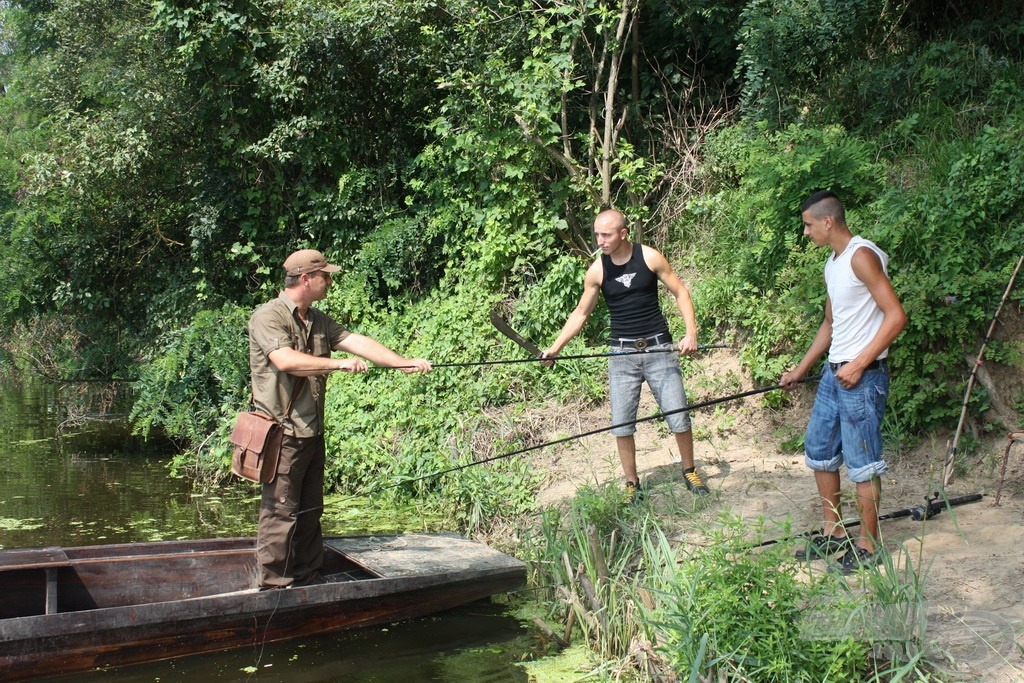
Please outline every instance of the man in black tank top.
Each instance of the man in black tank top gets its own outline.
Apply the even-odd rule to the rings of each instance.
[[[697,329],[693,304],[689,291],[659,251],[648,246],[630,243],[624,215],[613,209],[598,214],[594,224],[594,234],[601,253],[586,272],[583,294],[555,341],[542,355],[546,358],[555,358],[565,345],[581,331],[597,303],[599,294],[603,294],[610,312],[612,357],[609,362],[609,395],[612,408],[612,424],[621,426],[612,429],[626,481],[627,498],[635,499],[641,495],[635,452],[635,424],[642,385],[646,380],[663,412],[673,412],[665,418],[676,439],[682,462],[684,481],[690,491],[702,495],[710,492],[695,469],[692,432],[681,375],[676,353],[690,354],[697,350]],[[658,303],[658,281],[670,289],[685,323],[686,334],[678,344],[673,344],[667,323]]]

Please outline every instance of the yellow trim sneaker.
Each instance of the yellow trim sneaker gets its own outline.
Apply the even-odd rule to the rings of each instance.
[[[694,468],[688,468],[683,470],[683,478],[687,488],[690,492],[696,495],[708,495],[710,491]]]
[[[644,493],[639,482],[633,482],[627,480],[625,484],[625,491],[624,496],[626,505],[639,502],[644,499]]]

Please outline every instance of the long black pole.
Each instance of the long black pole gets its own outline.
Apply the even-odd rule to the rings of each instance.
[[[877,518],[880,522],[890,520],[910,517],[915,521],[921,521],[932,518],[940,513],[945,509],[982,500],[983,496],[980,492],[946,500],[941,498],[937,491],[932,497],[925,497],[926,504],[902,509],[881,515]],[[777,539],[768,540],[761,543],[749,546],[749,550],[764,547],[778,543],[802,539],[822,532],[821,528]],[[843,528],[855,528],[861,524],[861,520],[842,521]]]
[[[669,415],[695,410],[779,389],[784,389],[783,385],[774,385],[754,389],[728,396],[693,404],[683,408],[671,410],[632,420],[618,423],[540,444],[535,445],[435,472],[376,488],[361,495],[367,496],[401,486],[441,476],[488,463],[589,436],[609,431],[616,428],[659,419]],[[293,517],[315,510],[322,509],[328,504],[294,512]],[[817,381],[821,376],[812,376],[801,379],[797,383]],[[349,496],[346,500],[356,496]],[[333,505],[343,501],[336,501]]]
[[[617,354],[610,352],[601,353],[568,355],[546,358],[537,357],[513,359],[500,359],[484,361],[476,361],[441,363],[432,363],[432,368],[480,366],[537,362],[556,362],[566,360],[610,357]],[[637,352],[648,353],[678,353],[678,349],[673,348],[669,349],[649,349]],[[702,350],[722,348],[732,348],[727,344],[709,344],[698,346],[698,350]],[[414,366],[374,366],[374,369],[407,369]]]

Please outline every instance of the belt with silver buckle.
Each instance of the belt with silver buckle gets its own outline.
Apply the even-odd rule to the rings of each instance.
[[[634,348],[638,350],[644,350],[651,346],[656,346],[662,344],[671,343],[672,340],[670,335],[665,333],[660,333],[650,337],[638,338],[632,339],[620,338],[611,340],[612,345],[619,348]]]
[[[885,359],[878,359],[864,367],[863,371],[875,370],[881,368],[885,362]],[[829,362],[828,364],[832,372],[835,373],[850,361],[845,361],[843,362],[835,363]]]

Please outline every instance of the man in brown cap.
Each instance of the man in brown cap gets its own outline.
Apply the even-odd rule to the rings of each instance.
[[[316,250],[304,249],[291,254],[284,263],[285,277],[284,289],[277,298],[259,307],[249,320],[250,362],[254,408],[274,417],[285,429],[276,478],[263,486],[257,546],[261,588],[265,589],[322,583],[323,544],[320,520],[322,512],[325,458],[324,409],[327,374],[337,371],[355,373],[367,371],[366,359],[380,366],[400,368],[405,373],[429,372],[432,364],[422,359],[408,359],[369,337],[350,332],[311,304],[325,298],[332,281],[332,274],[341,271]],[[360,357],[332,358],[332,351],[342,351]]]

